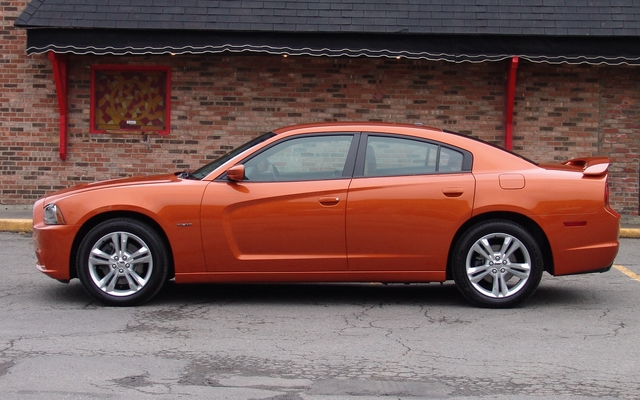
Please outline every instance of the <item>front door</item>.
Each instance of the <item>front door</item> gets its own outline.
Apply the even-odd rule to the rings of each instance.
[[[208,186],[203,197],[202,216],[203,236],[207,269],[213,272],[278,272],[297,273],[347,270],[345,227],[345,213],[348,187],[351,181],[350,172],[345,173],[345,167],[353,139],[353,134],[324,134],[282,140],[243,161],[245,169],[245,178],[242,182],[214,181]]]

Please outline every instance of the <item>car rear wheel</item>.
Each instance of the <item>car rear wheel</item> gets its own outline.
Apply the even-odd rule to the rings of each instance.
[[[533,294],[538,286],[544,269],[542,253],[534,237],[520,225],[509,221],[488,221],[475,226],[463,235],[454,249],[452,271],[457,286],[463,295],[471,302],[482,307],[503,308],[516,306]]]
[[[80,245],[77,258],[77,270],[78,276],[87,292],[96,299],[107,305],[124,306],[139,305],[151,299],[162,287],[167,278],[169,260],[164,242],[154,229],[143,223],[135,220],[121,218],[106,221],[96,226],[85,236]]]

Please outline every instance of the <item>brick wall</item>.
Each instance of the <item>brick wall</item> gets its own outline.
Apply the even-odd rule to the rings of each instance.
[[[504,101],[506,63],[459,64],[389,59],[285,57],[260,55],[232,55],[125,57],[70,56],[69,61],[69,142],[67,162],[58,158],[58,112],[51,64],[44,55],[25,56],[25,31],[13,29],[13,21],[24,6],[25,2],[0,2],[2,23],[0,34],[0,130],[0,204],[27,204],[52,190],[85,181],[196,168],[250,138],[276,127],[305,122],[357,120],[421,123],[450,129],[501,144],[504,140]],[[514,150],[536,161],[562,161],[575,156],[604,155],[612,157],[612,203],[616,209],[628,215],[638,216],[640,81],[637,67],[581,66],[534,64],[521,61],[517,75]],[[167,136],[128,134],[89,134],[90,68],[94,64],[171,65],[171,134]]]
[[[26,1],[0,1],[0,184],[0,204],[22,204],[30,202],[38,195],[46,191],[38,189],[39,184],[36,174],[43,170],[55,168],[55,140],[54,131],[57,125],[57,114],[55,106],[55,87],[50,75],[50,64],[44,56],[28,57],[25,54],[26,34],[24,30],[15,29],[12,23],[26,5]],[[50,182],[44,186],[51,186]]]
[[[600,152],[610,157],[613,163],[611,178],[612,185],[611,200],[617,210],[626,215],[638,215],[639,204],[638,199],[640,188],[640,76],[638,68],[622,68],[616,68],[616,74],[601,73],[599,135]]]
[[[514,144],[514,150],[535,160],[543,162],[563,161],[570,157],[601,155],[610,157],[612,162],[610,170],[611,202],[616,210],[626,215],[638,216],[640,152],[640,76],[638,67],[614,66],[556,66],[523,63],[518,70]]]

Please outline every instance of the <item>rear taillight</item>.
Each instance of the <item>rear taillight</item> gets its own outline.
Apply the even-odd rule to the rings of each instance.
[[[608,176],[605,181],[605,191],[604,202],[606,207],[609,207],[609,201],[610,193]]]

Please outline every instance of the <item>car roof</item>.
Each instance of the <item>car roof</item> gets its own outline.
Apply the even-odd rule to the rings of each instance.
[[[392,133],[399,133],[409,130],[417,131],[444,132],[442,129],[415,124],[385,123],[387,122],[328,122],[324,123],[315,123],[295,125],[279,128],[272,131],[277,135],[294,132],[299,133],[308,133],[323,132],[330,130],[353,132],[365,131],[374,132],[378,131]]]

